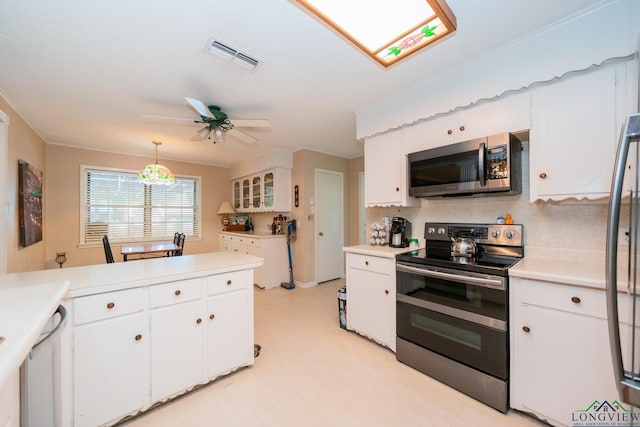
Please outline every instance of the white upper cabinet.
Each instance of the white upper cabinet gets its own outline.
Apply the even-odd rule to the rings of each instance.
[[[232,181],[232,193],[233,207],[238,212],[287,212],[291,211],[291,169],[285,168],[275,168],[251,175],[236,179]]]
[[[443,116],[404,128],[404,149],[406,154],[481,137],[507,132],[515,132],[529,129],[530,123],[530,104],[528,91],[516,94],[505,96],[497,100],[481,102],[474,106]]]
[[[365,157],[364,161],[365,175],[365,203],[367,207],[382,206],[419,206],[419,200],[408,196],[407,158],[403,146],[403,131],[399,130],[364,140]]]
[[[625,113],[624,83],[619,85],[616,81],[623,81],[624,67],[609,67],[580,75],[567,77],[556,83],[532,88],[532,123],[530,135],[530,200],[557,201],[569,199],[601,199],[609,196],[614,162],[619,134]]]

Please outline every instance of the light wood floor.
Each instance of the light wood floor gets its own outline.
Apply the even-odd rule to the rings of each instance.
[[[319,285],[310,289],[296,288],[292,290],[281,288],[267,290],[255,289],[255,342],[263,348],[253,367],[245,368],[127,422],[126,427],[257,426],[501,426],[539,426],[545,424],[514,410],[505,415],[448,387],[397,361],[394,353],[356,334],[339,328],[337,313],[337,291],[345,281],[339,280]]]

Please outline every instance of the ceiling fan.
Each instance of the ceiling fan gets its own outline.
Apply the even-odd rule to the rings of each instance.
[[[271,128],[271,123],[266,119],[230,119],[227,114],[223,112],[219,106],[213,105],[206,106],[202,101],[193,98],[185,97],[186,101],[195,109],[200,116],[200,119],[188,119],[148,115],[142,115],[146,120],[169,123],[188,123],[205,124],[190,140],[197,141],[207,138],[212,139],[214,143],[224,141],[226,132],[246,143],[252,144],[258,141],[258,139],[236,128],[253,127]]]

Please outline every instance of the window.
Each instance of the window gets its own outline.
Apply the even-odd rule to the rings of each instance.
[[[137,172],[122,170],[82,166],[81,172],[82,179],[80,244],[100,244],[103,235],[107,234],[111,242],[144,241],[172,239],[176,231],[183,233],[188,237],[200,237],[200,178],[188,177],[176,177],[175,185],[147,185],[137,182]]]

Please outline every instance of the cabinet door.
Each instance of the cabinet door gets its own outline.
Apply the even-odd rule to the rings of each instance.
[[[74,327],[73,334],[73,390],[74,426],[96,426],[124,416],[143,407],[148,401],[149,334],[146,313],[140,313]]]
[[[613,163],[617,145],[616,104],[616,80],[615,69],[609,68],[582,75],[567,78],[557,83],[538,87],[532,90],[532,113],[530,139],[530,172],[531,200],[561,200],[569,198],[583,199],[584,198],[595,199],[609,196]]]
[[[406,154],[438,147],[450,144],[454,142],[453,123],[453,115],[446,115],[448,116],[439,117],[411,126],[405,128],[404,131],[405,146],[404,150]]]
[[[404,152],[403,139],[403,129],[388,133],[365,140],[365,157],[364,161],[365,171],[365,202],[367,206],[414,206],[419,205],[419,200],[408,197],[407,172],[407,158]]]
[[[252,193],[251,200],[251,207],[254,212],[261,209],[263,205],[262,196],[262,175],[256,175],[251,178]]]
[[[530,125],[530,104],[528,92],[503,97],[497,100],[482,102],[471,108],[464,109],[411,126],[404,128],[404,137],[405,153],[415,152],[482,137],[508,132],[514,132],[529,129]]]
[[[512,362],[516,364],[512,381],[517,390],[522,406],[516,408],[526,411],[532,411],[542,418],[554,424],[572,425],[572,412],[586,409],[596,399],[613,401],[618,397],[613,377],[606,321],[602,319],[534,306],[522,304],[517,309],[519,313],[518,319],[515,323]]]
[[[241,184],[242,192],[242,205],[240,211],[247,211],[251,206],[251,191],[250,178],[242,178]]]
[[[203,308],[201,300],[189,302],[158,308],[151,311],[151,329],[152,333],[151,342],[151,391],[152,401],[160,400],[190,388],[194,385],[202,383],[204,379],[203,364],[204,338],[206,324],[203,318]]]
[[[240,180],[235,180],[232,184],[232,194],[233,206],[236,210],[240,209],[241,205],[241,186],[240,188],[241,183]]]
[[[226,373],[236,368],[249,364],[253,355],[251,351],[252,343],[251,330],[249,326],[250,307],[247,288],[237,291],[220,294],[209,297],[207,301],[207,378],[213,378]]]
[[[502,97],[496,100],[480,102],[471,108],[460,110],[454,114],[453,130],[456,143],[482,137],[508,132],[513,132],[527,130],[530,126],[530,102],[528,93],[521,93]]]
[[[291,169],[285,168],[278,168],[267,172],[273,175],[273,206],[271,211],[282,212],[286,212],[291,211],[291,195],[292,191],[291,186]],[[268,177],[265,174],[265,185]],[[265,187],[265,197],[267,194],[267,190]]]
[[[389,275],[354,268],[350,268],[347,286],[347,304],[348,328],[368,337],[386,346],[390,347],[395,338],[391,333],[391,323],[395,324],[395,318],[391,320],[390,304],[395,302],[395,290],[391,289],[393,282]]]
[[[274,173],[275,172],[271,171],[264,174],[263,177],[264,192],[263,196],[264,202],[264,208],[267,212],[273,210],[274,206]],[[284,191],[288,191],[288,189],[283,188]]]

